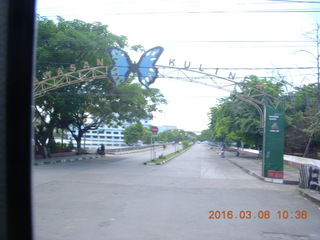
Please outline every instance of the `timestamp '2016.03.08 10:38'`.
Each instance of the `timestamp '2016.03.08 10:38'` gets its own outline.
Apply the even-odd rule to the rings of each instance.
[[[227,219],[303,219],[301,220],[306,219],[308,218],[307,213],[307,211],[303,210],[296,210],[292,211],[286,210],[275,211],[263,210],[255,212],[249,210],[237,211],[227,210],[229,211],[222,210],[224,211],[215,211],[211,210],[210,212],[209,210],[209,216],[208,218],[212,220]]]

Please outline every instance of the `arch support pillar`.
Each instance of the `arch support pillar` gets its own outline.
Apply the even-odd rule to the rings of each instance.
[[[262,176],[266,177],[275,178],[283,178],[284,146],[284,128],[285,116],[284,112],[282,112],[265,104],[264,109],[264,123],[263,146],[263,153],[262,172]]]

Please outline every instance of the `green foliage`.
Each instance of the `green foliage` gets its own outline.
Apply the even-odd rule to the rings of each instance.
[[[182,141],[182,143],[183,149],[187,149],[189,146],[189,141],[186,140]]]
[[[316,157],[316,152],[320,150],[318,146],[320,142],[320,114],[318,108],[318,88],[317,84],[310,84],[297,88],[287,96],[287,100],[291,107],[286,112],[287,117],[287,122],[285,140],[286,152],[292,154],[297,153],[304,153],[305,157],[309,152],[309,147],[314,147],[313,151],[309,157]]]
[[[197,140],[200,141],[214,141],[213,132],[211,129],[206,129],[208,130],[203,130],[199,136],[197,136]]]
[[[241,100],[235,97],[245,94],[252,96],[261,96],[261,92],[265,92],[274,97],[279,98],[284,93],[283,87],[287,84],[283,81],[276,82],[271,80],[264,79],[260,79],[255,76],[250,76],[241,86],[241,92],[234,92],[228,97],[221,99],[219,105],[212,108],[209,114],[210,122],[209,130],[208,130],[206,138],[208,138],[212,141],[234,142],[246,144],[258,147],[262,145],[262,138],[260,126],[260,115],[256,108],[246,101]],[[274,99],[271,101],[275,102],[278,101]],[[262,105],[258,106],[263,109]]]
[[[150,160],[152,161],[148,161],[146,162],[156,163],[160,163],[166,161],[166,160],[171,158],[179,154],[180,152],[180,150],[177,151],[166,155],[161,155],[156,159]]]
[[[51,144],[50,148],[50,152],[53,153],[70,152],[74,149],[74,147],[71,141],[68,144],[64,143],[63,144],[59,142],[55,142],[52,144]]]
[[[169,130],[159,133],[157,137],[157,141],[170,142],[180,142],[184,140],[195,141],[196,141],[197,137],[197,135],[196,134],[192,132],[186,131],[179,129],[172,129],[174,130]]]
[[[82,136],[89,130],[94,130],[103,124],[107,124],[111,126],[118,126],[126,122],[137,122],[141,119],[150,118],[151,113],[158,110],[157,106],[161,103],[166,103],[166,101],[158,89],[143,89],[140,84],[134,83],[128,80],[127,82],[115,89],[113,84],[106,78],[94,80],[71,85],[49,92],[43,97],[36,99],[35,108],[35,139],[38,149],[45,151],[48,139],[53,139],[53,128],[61,128],[68,129],[77,143],[77,149],[80,150]],[[98,22],[92,23],[88,23],[78,20],[67,21],[59,17],[56,24],[47,18],[38,16],[38,34],[36,74],[38,81],[44,80],[43,72],[51,71],[54,77],[58,71],[69,72],[73,68],[82,69],[87,60],[91,67],[95,66],[96,59],[103,59],[105,66],[111,63],[106,51],[106,48],[110,46],[123,47],[127,46],[127,38],[123,36],[118,36],[108,31],[108,26]],[[143,46],[137,45],[134,50],[142,50]]]
[[[142,140],[145,134],[146,129],[144,129],[143,124],[142,126],[141,122],[140,122],[131,125],[127,127],[126,128],[123,132],[124,138],[125,143],[129,145],[131,145],[138,142],[140,140]]]
[[[60,17],[58,17],[58,23],[55,24],[53,21],[44,17],[38,16],[37,20],[38,36],[36,58],[36,76],[40,82],[42,78],[42,73],[51,70],[55,76],[58,67],[62,68],[66,72],[70,71],[70,64],[75,64],[77,69],[82,69],[85,61],[93,65],[96,63],[96,59],[103,59],[106,66],[111,62],[106,52],[106,48],[111,46],[124,47],[127,45],[127,38],[124,36],[118,36],[108,31],[108,26],[99,22],[87,23],[76,19],[71,21],[67,21]]]
[[[310,147],[313,152],[308,156],[316,157],[316,151],[319,151],[320,135],[320,115],[318,103],[318,84],[311,84],[296,88],[291,92],[284,92],[287,83],[282,80],[278,81],[272,80],[260,79],[255,76],[250,76],[250,79],[246,81],[242,87],[240,92],[235,92],[229,97],[221,99],[219,106],[212,107],[209,115],[210,121],[210,127],[199,138],[213,141],[236,142],[240,144],[259,147],[262,143],[262,139],[260,125],[260,117],[258,111],[250,104],[245,101],[240,100],[233,96],[247,93],[251,96],[261,96],[261,92],[268,93],[273,103],[277,104],[280,98],[287,100],[283,106],[286,106],[285,152],[292,154],[293,153],[303,153],[306,157]],[[263,110],[263,105],[259,107]]]

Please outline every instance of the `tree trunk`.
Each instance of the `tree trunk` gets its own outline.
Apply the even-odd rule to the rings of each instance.
[[[307,156],[309,152],[309,148],[312,140],[313,134],[314,136],[314,132],[313,130],[310,136],[309,140],[304,153],[303,156],[304,158],[307,157]]]
[[[37,145],[38,148],[43,158],[47,159],[47,158],[51,157],[47,149],[47,146],[45,142],[39,142]]]
[[[76,137],[75,139],[77,143],[77,153],[75,154],[80,155],[81,153],[81,137]]]

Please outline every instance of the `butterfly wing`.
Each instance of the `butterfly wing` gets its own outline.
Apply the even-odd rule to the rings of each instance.
[[[130,59],[127,53],[124,51],[118,48],[114,47],[111,47],[107,49],[107,51],[112,61],[113,65],[113,66],[109,67],[107,74],[108,77],[110,81],[112,81],[115,85],[117,87],[126,81],[130,73],[130,68],[132,64]]]
[[[158,59],[162,53],[164,49],[161,47],[154,47],[143,54],[140,59],[138,65],[137,63],[138,69],[137,67],[138,78],[141,84],[148,88],[150,84],[154,83],[158,75],[158,70],[155,66],[156,63]]]

